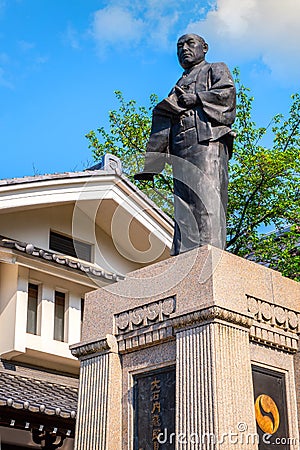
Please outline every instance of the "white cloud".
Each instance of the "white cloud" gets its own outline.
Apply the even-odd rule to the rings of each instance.
[[[212,60],[221,59],[234,66],[247,62],[258,62],[276,79],[283,82],[300,79],[300,58],[298,58],[300,37],[300,0],[161,0],[108,0],[106,7],[99,10],[94,13],[92,26],[90,31],[100,49],[106,49],[111,45],[122,51],[125,47],[151,46],[158,51],[174,51],[176,39],[181,34],[185,32],[194,32],[204,36],[207,40],[211,49],[208,55],[208,61],[212,53]]]
[[[1,52],[0,55],[0,64],[4,64],[3,65],[8,63],[10,59],[7,53],[3,52]]]
[[[186,3],[190,3],[190,0],[110,0],[108,6],[95,12],[94,14],[92,26],[90,31],[100,48],[118,44],[121,49],[129,45],[133,47],[142,43],[145,45],[150,44],[156,48],[165,50],[170,47],[170,37],[173,32],[177,31],[179,19],[186,7]],[[174,43],[172,38],[172,50]]]
[[[17,42],[20,49],[24,52],[27,52],[35,48],[35,43],[30,42],[22,40],[21,40]]]
[[[108,6],[106,8],[96,11],[94,15],[94,19],[92,27],[92,33],[99,45],[104,47],[111,43],[118,44],[122,47],[129,43],[134,43],[138,44],[142,36],[143,30],[143,22],[140,18],[135,18],[132,13],[128,10],[118,6]]]
[[[219,49],[220,53],[233,62],[234,57],[238,60],[248,60],[260,58],[270,69],[274,77],[282,80],[291,76],[300,79],[300,62],[299,53],[300,29],[299,25],[300,13],[300,2],[293,0],[218,0],[215,8],[208,12],[205,20],[191,21],[187,27],[187,31],[202,34],[213,47]]]
[[[75,49],[76,50],[80,49],[80,37],[76,29],[70,24],[69,23],[65,31],[62,36],[65,43],[71,46],[71,48]]]
[[[0,13],[3,12],[6,6],[6,1],[4,0],[0,0]]]
[[[14,85],[6,78],[6,75],[4,69],[0,67],[0,86],[10,89],[14,89]]]
[[[147,29],[145,35],[145,41],[150,44],[154,44],[155,47],[161,50],[165,50],[171,47],[172,51],[174,50],[174,45],[170,43],[170,36],[175,26],[178,22],[179,16],[178,12],[176,10],[166,14],[158,15],[157,16],[157,12],[148,11],[147,18]]]
[[[49,57],[46,55],[39,55],[34,58],[34,63],[36,66],[40,66],[45,64],[49,61]]]

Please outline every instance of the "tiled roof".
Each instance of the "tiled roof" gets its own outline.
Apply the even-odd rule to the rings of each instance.
[[[8,179],[0,179],[0,186],[20,184],[26,183],[60,179],[96,176],[101,175],[101,176],[115,174],[121,176],[122,174],[122,165],[121,160],[117,157],[111,154],[104,154],[101,158],[97,163],[92,166],[80,171],[74,172],[68,172],[49,174],[39,174],[32,176],[26,176],[18,178]]]
[[[18,178],[4,179],[0,179],[0,186],[16,185],[28,183],[39,182],[51,180],[69,179],[89,177],[99,175],[103,176],[112,174],[112,172],[101,170],[87,170],[85,171],[73,172],[69,172],[49,174],[29,176],[26,176]]]
[[[83,272],[89,276],[98,278],[102,278],[108,281],[116,281],[123,280],[124,276],[114,273],[110,273],[103,270],[91,264],[82,263],[82,262],[71,258],[64,255],[57,254],[53,252],[36,247],[32,243],[28,243],[19,241],[1,236],[0,237],[0,247],[9,248],[47,261],[52,262],[65,267],[79,271]]]
[[[35,379],[17,375],[0,372],[0,406],[6,406],[20,410],[21,409],[27,410],[33,413],[40,413],[52,416],[58,416],[66,419],[70,418],[75,420],[76,414],[78,393],[76,388]]]

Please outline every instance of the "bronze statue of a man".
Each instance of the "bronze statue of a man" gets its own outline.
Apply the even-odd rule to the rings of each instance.
[[[153,111],[151,135],[147,145],[144,171],[135,175],[136,180],[152,180],[153,176],[163,170],[166,159],[172,164],[174,183],[174,214],[175,222],[172,255],[176,255],[203,245],[208,244],[224,249],[226,244],[226,222],[228,175],[228,160],[231,156],[233,144],[233,134],[230,128],[235,119],[236,93],[232,76],[227,66],[223,63],[209,63],[204,59],[209,47],[203,38],[194,34],[186,34],[179,38],[177,45],[178,60],[184,70],[183,74],[167,97],[156,106]]]

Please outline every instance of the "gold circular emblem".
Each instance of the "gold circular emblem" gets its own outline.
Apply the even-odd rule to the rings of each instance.
[[[262,431],[269,434],[273,434],[277,431],[279,426],[280,420],[279,412],[276,404],[272,398],[265,394],[263,394],[258,396],[255,402],[255,412],[256,420],[258,425]]]

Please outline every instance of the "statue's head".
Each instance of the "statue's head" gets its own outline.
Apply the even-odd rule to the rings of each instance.
[[[208,50],[208,46],[203,38],[195,34],[185,34],[178,39],[177,46],[177,54],[180,65],[185,69],[188,69],[199,63],[205,59],[205,55]]]

